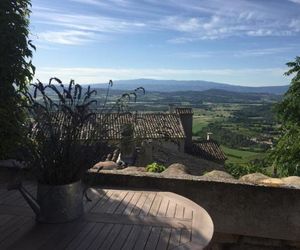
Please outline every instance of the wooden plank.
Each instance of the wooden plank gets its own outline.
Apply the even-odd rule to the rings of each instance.
[[[180,238],[181,230],[177,228],[172,228],[170,237],[169,242],[168,249],[173,249],[178,246],[180,242]]]
[[[160,205],[160,208],[159,208],[157,216],[161,217],[165,216],[169,205],[170,200],[165,197],[164,196]]]
[[[212,238],[214,229],[212,220],[211,219],[208,215],[204,209],[199,206],[193,213],[192,228],[192,236],[191,236],[193,244],[203,248],[208,244],[211,239]]]
[[[152,216],[156,216],[157,214],[162,201],[162,197],[161,196],[157,194],[155,198],[149,211],[149,215]]]
[[[112,191],[112,194],[107,201],[107,202],[100,207],[97,212],[100,213],[107,213],[110,209],[110,207],[114,205],[116,203],[118,203],[118,198],[120,194],[120,192],[118,191]]]
[[[14,227],[15,224],[18,224],[18,221],[23,217],[21,216],[15,216],[9,215],[12,216],[9,220],[6,221],[5,225],[1,226],[0,229],[0,242],[1,240],[2,235],[5,231],[9,230],[10,227]]]
[[[16,200],[9,203],[7,203],[7,205],[18,206],[23,207],[30,208],[29,204],[27,203],[23,196],[19,197],[21,198],[16,199]]]
[[[7,200],[12,199],[10,198],[15,198],[18,194],[19,191],[15,190],[9,190],[11,191],[5,190],[5,193],[4,191],[0,198],[0,203],[2,204],[6,204]]]
[[[148,237],[151,231],[151,226],[143,226],[143,227],[135,244],[134,249],[137,250],[144,249],[144,247],[147,242]]]
[[[166,217],[174,218],[175,213],[176,209],[176,203],[173,201],[171,199],[167,210]]]
[[[5,227],[5,224],[14,217],[13,216],[13,215],[4,214],[0,214],[0,228]]]
[[[162,228],[162,230],[161,230],[159,239],[156,249],[160,249],[159,250],[163,249],[167,249],[168,246],[171,233],[171,228]]]
[[[31,208],[27,207],[16,206],[10,205],[1,204],[0,207],[0,214],[7,214],[17,216],[22,216],[31,217],[35,216],[35,215]]]
[[[162,217],[158,218],[153,216],[148,216],[144,217],[128,215],[118,215],[104,214],[90,213],[85,216],[85,220],[92,222],[104,223],[125,224],[145,225],[156,226],[165,227],[169,227],[186,228],[191,227],[192,223],[192,221],[191,220],[172,218]]]
[[[100,248],[101,244],[106,240],[107,236],[113,227],[113,224],[104,224],[104,226],[101,231],[98,235],[90,245],[88,249],[98,249],[102,249],[102,247]],[[87,248],[82,248],[85,249]]]
[[[134,246],[137,239],[138,239],[140,232],[141,234],[142,226],[138,225],[134,225],[123,246],[124,247],[120,248],[124,250],[133,249]]]
[[[193,219],[193,210],[189,207],[185,206],[184,213],[184,218],[187,219]]]
[[[59,231],[59,227],[57,225],[53,224],[40,224],[36,223],[34,227],[27,231],[22,236],[17,242],[10,246],[10,249],[30,250],[34,249],[38,249],[50,238],[58,231]]]
[[[156,196],[156,193],[150,193],[147,199],[142,207],[140,212],[139,215],[140,217],[144,217],[148,215],[149,212],[154,200]]]
[[[90,190],[90,194],[88,194],[88,196],[91,200],[92,201],[88,201],[84,196],[84,210],[85,212],[89,212],[98,202],[106,196],[106,192],[105,192],[102,190],[95,189],[95,192],[98,192],[98,194],[91,191]]]
[[[23,225],[22,223],[22,226],[17,228],[16,231],[15,231],[3,240],[0,244],[0,249],[6,249],[21,238],[29,231],[35,226],[36,221],[32,218],[33,219],[27,219]]]
[[[124,192],[120,192],[115,200],[114,200],[109,208],[107,208],[105,212],[108,213],[109,213],[113,214],[117,208],[118,208],[120,204],[122,204],[123,199],[124,199],[128,192],[122,191]]]
[[[87,223],[82,229],[77,236],[72,239],[67,246],[66,249],[72,250],[75,249],[78,244],[85,239],[89,232],[95,227],[96,223]]]
[[[187,229],[181,229],[180,244],[184,244],[191,241],[191,237],[192,233],[191,235],[191,230]]]
[[[114,224],[110,232],[107,236],[105,241],[101,244],[101,249],[111,249],[111,246],[116,239],[117,236],[118,238],[119,233],[121,230],[123,226],[123,225],[118,224]]]
[[[184,213],[184,209],[183,205],[179,204],[177,204],[175,214],[175,218],[183,218]]]
[[[4,184],[4,185],[0,183],[0,202],[1,200],[1,199],[6,192],[8,192],[7,188],[7,184]]]
[[[125,210],[128,205],[131,201],[134,195],[134,192],[127,192],[127,193],[122,202],[119,206],[115,211],[114,213],[117,214],[122,214]]]
[[[150,234],[146,244],[145,247],[146,250],[151,250],[156,249],[157,244],[160,236],[161,228],[159,227],[153,227]]]
[[[107,249],[103,249],[101,246],[103,243],[107,238],[107,236],[110,232],[113,227],[113,224],[104,224],[104,228],[103,226],[102,230],[96,238],[89,247],[89,249],[100,249],[98,248],[105,250]]]
[[[10,195],[7,195],[4,199],[3,198],[1,202],[2,204],[13,205],[22,205],[27,203],[24,203],[25,199],[24,198],[20,192],[19,190],[12,190],[10,191],[6,191],[10,193]],[[24,188],[34,197],[36,197],[36,187],[32,185],[24,185],[23,183]]]
[[[97,238],[97,237],[101,231],[106,225],[102,223],[96,223],[94,227],[92,229],[82,241],[77,245],[75,249],[88,249],[93,243]],[[91,248],[94,249],[96,248]]]
[[[142,194],[141,192],[135,192],[133,197],[130,201],[125,209],[123,214],[126,215],[128,215],[132,213],[132,211],[136,205],[138,201],[139,201]]]
[[[119,234],[115,240],[111,247],[111,250],[117,250],[121,249],[124,243],[128,237],[133,227],[132,225],[124,225],[121,230]]]
[[[30,218],[21,216],[17,216],[13,218],[6,223],[5,227],[2,227],[0,233],[0,242],[4,241],[7,238],[11,235],[13,235],[15,231],[19,230],[20,227],[21,229],[23,225],[30,220]]]
[[[147,193],[145,193],[143,192],[138,201],[134,207],[131,213],[133,215],[137,215],[139,214],[141,209],[143,206],[149,194]]]
[[[76,236],[86,227],[87,223],[87,222],[82,220],[79,220],[72,222],[64,224],[67,226],[63,226],[59,225],[61,229],[61,230],[48,240],[41,248],[41,249],[46,250],[53,250],[53,249],[57,250],[61,250],[65,249]]]
[[[20,192],[16,192],[14,195],[7,197],[4,199],[3,198],[3,202],[2,200],[3,204],[8,205],[20,205],[21,202],[25,200],[24,199]]]
[[[108,191],[104,197],[97,203],[96,204],[91,210],[90,212],[97,213],[101,210],[102,206],[107,202],[108,202],[109,198],[113,193],[110,191]]]

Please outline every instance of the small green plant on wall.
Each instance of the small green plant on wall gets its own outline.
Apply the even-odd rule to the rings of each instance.
[[[146,168],[147,172],[152,172],[159,173],[163,172],[166,168],[166,167],[155,162],[151,163],[153,164],[148,164]]]

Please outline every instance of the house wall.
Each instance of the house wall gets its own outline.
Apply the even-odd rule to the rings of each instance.
[[[162,141],[156,142],[155,141],[154,146],[158,148],[158,147],[162,147],[168,150],[170,150],[174,152],[179,152],[183,153],[184,151],[185,143],[184,139],[176,139],[176,142],[170,141]]]
[[[180,117],[181,122],[186,136],[185,143],[185,147],[189,148],[192,144],[192,134],[193,118],[193,114],[181,114]]]
[[[171,141],[148,139],[150,140],[145,140],[140,144],[141,148],[139,153],[138,156],[136,164],[137,166],[144,167],[154,162],[155,160],[155,156],[154,158],[155,153],[159,150],[163,150],[170,151],[177,153],[181,153],[184,152],[184,139],[177,140],[176,143]]]

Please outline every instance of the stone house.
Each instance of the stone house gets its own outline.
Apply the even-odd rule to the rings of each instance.
[[[110,142],[120,147],[122,140],[126,141],[123,145],[139,149],[138,153],[140,154],[140,164],[143,165],[153,161],[153,154],[157,152],[157,150],[162,149],[169,153],[188,154],[198,158],[224,165],[226,158],[218,143],[210,139],[199,141],[192,140],[193,112],[191,108],[171,108],[169,113],[155,113],[117,114],[115,113],[105,114],[106,123],[108,127],[107,132],[107,136]],[[122,136],[122,128],[129,124],[132,126],[132,139],[129,140]],[[118,155],[112,153],[111,155],[114,160],[118,159]],[[136,159],[136,152],[132,152],[131,158]],[[98,120],[103,119],[102,115],[98,115]],[[131,140],[135,145],[128,145]],[[130,164],[136,161],[129,160]]]

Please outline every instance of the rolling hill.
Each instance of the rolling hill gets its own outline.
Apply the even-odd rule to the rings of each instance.
[[[282,95],[286,92],[289,86],[288,85],[278,86],[249,87],[244,86],[221,83],[211,82],[198,80],[192,81],[166,80],[144,79],[136,79],[132,80],[122,80],[114,81],[114,89],[123,90],[131,90],[136,88],[142,86],[148,91],[168,92],[187,91],[203,91],[213,89],[225,90],[226,91],[244,93],[265,93]],[[93,84],[93,88],[105,88],[107,84]]]

